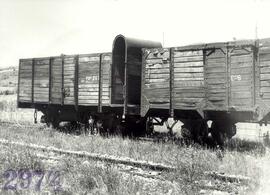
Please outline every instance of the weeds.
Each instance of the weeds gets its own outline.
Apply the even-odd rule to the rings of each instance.
[[[227,143],[225,152],[219,157],[216,151],[205,149],[198,146],[180,146],[173,143],[157,143],[126,139],[119,137],[113,137],[105,138],[98,135],[94,136],[77,136],[66,134],[44,126],[34,126],[26,128],[22,125],[8,125],[0,127],[0,137],[15,141],[20,141],[71,150],[80,150],[123,157],[129,157],[135,159],[167,164],[178,167],[176,173],[168,173],[164,176],[169,179],[172,185],[165,187],[157,183],[150,186],[132,177],[128,177],[121,174],[112,167],[108,166],[100,166],[95,163],[86,161],[79,161],[75,159],[66,159],[58,168],[65,174],[65,189],[64,194],[70,194],[74,193],[85,194],[89,193],[94,194],[140,194],[158,188],[162,192],[168,192],[178,194],[190,194],[199,193],[200,185],[200,181],[207,179],[204,173],[210,171],[215,171],[238,175],[249,176],[258,182],[259,174],[259,170],[254,161],[257,157],[265,154],[265,147],[261,143],[253,141],[234,139]],[[44,168],[44,164],[28,151],[16,150],[10,147],[10,150],[0,150],[5,152],[0,157],[1,171],[9,168],[16,167],[26,167],[35,169]],[[33,110],[21,110],[16,108],[16,96],[11,96],[0,99],[0,121],[6,121],[15,122],[19,124],[33,124]]]
[[[256,141],[241,139],[237,138],[233,138],[226,143],[225,148],[230,151],[246,152],[250,154],[257,155],[264,155],[266,151],[265,148],[264,144],[260,142]]]

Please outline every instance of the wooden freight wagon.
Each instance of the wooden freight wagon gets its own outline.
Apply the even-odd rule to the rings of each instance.
[[[99,53],[95,54],[75,55],[64,55],[52,57],[41,58],[21,59],[19,64],[18,87],[18,108],[35,108],[43,112],[47,121],[56,124],[60,121],[79,121],[86,120],[82,117],[88,117],[92,113],[105,111],[109,108],[110,92],[109,88],[110,84],[111,64],[111,53]]]
[[[229,137],[235,134],[235,122],[266,122],[269,120],[270,106],[270,39],[264,39],[262,40],[254,40],[207,44],[168,48],[148,49],[143,49],[142,83],[141,92],[141,106],[140,111],[142,116],[158,116],[162,118],[173,117],[180,120],[184,123],[184,127],[191,129],[199,128],[205,125],[205,121],[212,120],[212,131],[217,132],[218,130]]]

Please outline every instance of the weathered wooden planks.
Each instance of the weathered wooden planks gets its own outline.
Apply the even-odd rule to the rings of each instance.
[[[79,105],[93,105],[98,106],[98,104],[104,106],[109,104],[110,96],[109,92],[110,90],[109,85],[110,87],[110,74],[111,54],[107,53],[102,54],[91,54],[87,56],[79,56],[78,86],[78,101]]]
[[[43,103],[48,103],[49,99],[49,59],[47,58],[43,59],[35,59],[34,70],[34,95],[33,99],[34,103],[42,102]]]
[[[174,109],[179,109],[192,108],[196,109],[196,105],[202,101],[204,96],[204,80],[203,51],[201,50],[188,51],[174,50],[173,56],[173,96],[173,101]],[[196,94],[191,92],[196,91]]]
[[[219,49],[215,49],[205,50],[205,62],[206,92],[205,96],[206,94],[207,103],[208,107],[206,109],[208,110],[217,109],[226,109],[228,96],[227,93],[227,85],[228,87],[227,78],[227,70],[226,57],[226,53],[224,53],[225,48],[221,48]]]
[[[75,55],[66,56],[64,55],[58,57],[29,59],[20,60],[19,90],[18,101],[28,102],[32,102],[32,91],[33,93],[33,103],[47,103],[68,105],[72,105],[76,106],[76,101],[78,101],[79,105],[91,105],[93,106],[104,105],[108,106],[110,98],[110,83],[111,53],[105,53],[103,54]],[[33,90],[32,87],[32,77],[34,74],[33,81]],[[102,72],[99,76],[100,68]],[[103,80],[101,82],[99,77]],[[34,67],[32,66],[34,61]]]
[[[259,65],[260,69],[259,73],[260,77],[260,88],[259,92],[262,98],[263,99],[267,101],[270,100],[270,62],[270,47],[269,45],[264,43],[265,44],[262,44],[260,49],[259,52]]]
[[[60,57],[56,57],[52,59],[52,65],[51,70],[52,68],[51,75],[51,103],[56,104],[61,104],[62,102],[62,85],[63,87],[62,78],[62,71],[63,73],[62,67],[63,69],[62,62],[62,58]]]
[[[255,74],[257,74],[255,69],[256,51],[254,42],[243,45],[235,43],[225,44],[212,44],[212,47],[204,45],[201,47],[182,47],[167,49],[144,49],[144,61],[145,69],[143,70],[142,99],[142,105],[141,109],[144,110],[143,114],[147,112],[143,107],[154,108],[165,108],[162,103],[170,105],[177,110],[192,110],[196,111],[211,110],[216,110],[225,111],[234,108],[245,110],[252,109],[256,102],[255,98],[259,97],[257,88],[261,86],[260,91],[266,94],[268,99],[270,95],[270,90],[267,88],[270,87],[270,62],[266,58],[270,57],[265,48],[260,61],[260,85],[255,82]],[[164,101],[169,99],[171,101]]]
[[[143,83],[142,92],[143,98],[149,99],[148,100],[149,104],[158,108],[163,108],[169,109],[170,97],[170,61],[168,61],[170,54],[168,49],[151,49],[147,50],[144,57],[145,59],[145,64],[142,65],[144,66],[143,73],[143,77],[142,81]]]
[[[254,84],[254,79],[253,70],[254,66],[253,61],[253,52],[251,47],[247,47],[243,48],[236,48],[230,52],[230,81],[231,85],[230,92],[230,102],[229,102],[231,106],[239,106],[248,108],[252,107],[253,102]]]
[[[63,103],[69,105],[75,105],[74,87],[75,83],[75,72],[76,56],[64,56],[63,59],[63,70],[64,68],[63,75],[63,96],[64,100]]]
[[[19,77],[19,81],[18,85],[19,87],[18,96],[18,101],[25,102],[31,102],[32,100],[32,66],[33,60],[31,59],[23,59],[25,60],[20,60],[19,71],[20,72]]]
[[[101,60],[102,58],[102,65],[101,63],[102,73],[102,86],[101,99],[103,107],[105,105],[109,106],[110,96],[110,85],[111,67],[111,54],[103,54]]]
[[[79,57],[78,86],[79,84],[78,95],[78,101],[79,105],[83,105],[96,104],[98,103],[99,87],[99,69],[100,59],[99,54],[96,54],[87,56],[81,57]]]

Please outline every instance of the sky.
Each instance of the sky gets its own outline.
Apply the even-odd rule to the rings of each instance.
[[[131,37],[149,40],[160,41],[164,47],[180,46],[189,44],[225,41],[231,41],[234,39],[242,39],[265,38],[270,37],[270,27],[269,23],[270,15],[270,1],[264,0],[17,0],[16,0],[0,0],[0,67],[17,66],[20,58],[27,58],[53,56],[64,54],[80,54],[102,52],[107,52],[111,51],[114,37],[119,34]]]

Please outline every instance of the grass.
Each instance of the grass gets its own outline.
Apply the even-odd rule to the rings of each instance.
[[[227,150],[231,151],[244,152],[253,154],[258,155],[264,155],[266,151],[266,150],[265,146],[267,145],[262,142],[255,141],[253,140],[242,139],[236,138],[234,138],[232,139],[226,143],[225,148],[226,146]]]
[[[0,95],[0,122],[8,122],[20,124],[24,125],[27,124],[33,124],[34,120],[33,118],[34,114],[34,110],[32,109],[23,109],[17,108],[17,95],[13,94],[14,95]],[[42,113],[38,113],[38,117],[40,118],[41,114]]]
[[[63,133],[47,128],[39,126],[26,128],[8,125],[3,125],[0,129],[0,137],[10,140],[38,144],[48,146],[53,146],[59,148],[73,150],[81,150],[103,154],[108,154],[123,157],[128,157],[139,160],[143,160],[172,165],[178,167],[177,172],[173,173],[167,173],[165,176],[168,180],[175,184],[177,190],[181,189],[181,194],[188,194],[200,191],[201,181],[207,181],[211,178],[206,177],[204,173],[214,171],[229,174],[246,176],[251,178],[254,180],[248,185],[249,191],[254,191],[260,178],[260,169],[253,163],[259,156],[256,150],[246,152],[232,151],[227,150],[221,158],[216,151],[205,149],[198,146],[181,146],[171,143],[156,143],[139,141],[127,139],[123,139],[119,137],[114,137],[106,138],[99,136],[77,136]],[[82,179],[83,177],[84,186],[91,185],[91,180],[94,179],[88,178],[87,173],[82,171],[82,175],[76,171],[79,166],[75,159],[71,160],[70,159],[64,163],[62,167],[63,170],[68,170],[76,165],[76,170],[74,176],[78,174]],[[105,175],[109,173],[103,170],[101,174]],[[105,182],[108,186],[110,182]],[[114,191],[119,192],[115,188]],[[89,181],[84,181],[84,179],[89,180]]]
[[[0,169],[2,173],[8,169],[19,170],[23,169],[32,170],[44,170],[42,171],[56,170],[60,172],[61,180],[61,190],[57,194],[142,194],[164,194],[170,192],[173,194],[198,194],[201,190],[201,185],[204,185],[206,181],[214,183],[215,181],[205,176],[204,172],[216,170],[222,171],[233,174],[238,173],[251,176],[257,180],[259,176],[259,170],[251,163],[252,157],[246,158],[245,154],[233,153],[226,153],[222,161],[218,158],[215,152],[194,147],[185,147],[180,150],[175,157],[176,165],[178,168],[176,172],[170,173],[164,173],[163,175],[169,182],[165,183],[161,181],[147,181],[140,179],[135,176],[121,173],[113,166],[102,164],[86,159],[80,159],[64,157],[57,165],[44,162],[37,158],[36,154],[27,150],[15,146],[7,148],[1,148],[0,165]],[[248,185],[247,189],[239,192],[239,186],[219,186],[220,190],[230,188],[231,192],[236,191],[241,194],[247,194],[249,190],[251,195],[255,189],[256,181]],[[37,194],[33,186],[28,190],[18,189],[18,194]],[[52,186],[46,184],[42,186],[42,190],[54,192]],[[3,177],[0,180],[0,185],[3,186],[6,181]],[[2,193],[6,194],[6,191],[2,190]],[[38,181],[34,180],[33,184]]]
[[[38,159],[36,154],[29,151],[26,151],[16,147],[12,147],[8,148],[2,148],[1,153],[5,153],[0,158],[0,169],[1,173],[11,169],[17,172],[20,170],[37,171],[37,170],[45,172],[45,177],[42,181],[41,192],[51,192],[51,194],[61,194],[65,195],[72,194],[124,194],[122,195],[131,194],[147,194],[154,190],[160,194],[164,194],[170,190],[170,186],[167,184],[162,184],[158,181],[152,182],[146,182],[128,174],[124,175],[118,171],[112,166],[99,165],[95,162],[84,159],[63,158],[58,164],[52,165]],[[3,189],[1,190],[1,194],[20,194],[40,194],[40,192],[35,190],[35,185],[37,184],[39,177],[32,175],[32,180],[30,186],[23,190],[20,182],[26,182],[26,178],[22,179],[17,176],[17,180],[13,181],[13,184],[18,184],[15,192],[10,190],[7,191]],[[47,173],[52,170],[57,170],[60,174],[60,188],[55,189],[49,181],[50,179]],[[2,186],[7,182],[7,178],[0,177],[0,185]],[[178,194],[182,191],[175,191],[174,194]]]
[[[1,83],[0,90],[0,95],[4,95],[15,94],[16,92],[17,86],[18,74],[18,70],[14,67],[10,67],[8,68],[0,69],[0,79]]]
[[[136,194],[155,193],[155,188],[162,193],[170,192],[173,194],[194,194],[199,193],[204,182],[216,182],[205,176],[204,172],[213,171],[222,172],[229,174],[247,176],[254,180],[241,190],[239,186],[233,186],[237,192],[250,193],[254,192],[260,179],[261,171],[255,162],[265,154],[265,148],[261,143],[254,141],[239,139],[234,139],[227,143],[225,153],[221,155],[219,151],[210,150],[196,146],[182,146],[172,143],[157,143],[126,139],[119,137],[113,137],[105,138],[98,135],[94,136],[75,135],[63,133],[39,124],[33,125],[33,109],[16,109],[16,95],[8,95],[0,97],[0,138],[11,140],[37,144],[71,150],[81,150],[103,154],[108,154],[121,157],[129,157],[134,159],[166,164],[178,167],[177,171],[173,173],[167,173],[163,176],[172,183],[168,186],[158,183],[148,184],[133,177],[124,176],[113,167],[107,166],[100,167],[97,163],[86,160],[69,159],[63,159],[62,163],[55,168],[62,172],[64,179],[64,194],[83,194],[87,193],[106,194]],[[9,168],[35,168],[50,169],[33,154],[27,151],[10,148],[0,150],[5,154],[0,156],[0,164],[2,172]],[[3,122],[11,122],[15,124],[6,124]],[[222,186],[219,188],[228,188],[228,186]]]

